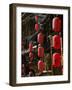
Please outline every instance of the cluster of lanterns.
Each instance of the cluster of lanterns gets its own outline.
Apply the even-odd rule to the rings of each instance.
[[[55,50],[61,50],[61,44],[62,40],[61,42],[61,36],[60,38],[59,32],[61,32],[61,22],[60,18],[56,17],[55,17],[52,22],[52,29],[54,32],[58,32],[58,34],[53,36],[52,39],[53,45],[52,45]],[[52,59],[52,66],[57,68],[61,66],[61,54],[56,52],[54,54],[53,52]]]
[[[44,36],[42,32],[40,31],[37,36],[38,48],[38,56],[40,59],[38,62],[38,69],[40,72],[44,72],[43,71],[45,68],[45,64],[42,59],[44,56],[44,49],[42,45],[43,45],[44,41]],[[35,26],[35,30],[38,31],[40,29],[39,16],[35,16],[36,23]]]
[[[44,56],[44,49],[42,45],[43,45],[44,40],[44,36],[42,32],[39,32],[37,36],[38,48],[38,57],[41,59],[39,60],[38,61],[38,65],[37,63],[38,67],[38,70],[41,72],[43,72],[44,68],[45,70],[45,65],[43,61],[44,60],[41,60]],[[33,47],[33,43],[31,42],[29,42],[29,56],[30,62],[32,62],[34,58]],[[35,29],[37,33],[40,29],[40,24],[38,20],[39,18],[40,17],[36,15],[35,18],[36,24],[35,25]]]
[[[44,54],[44,49],[43,45],[44,41],[44,34],[40,31],[37,36],[38,48],[38,54],[37,54],[40,59],[39,61],[38,59],[38,65],[37,63],[38,67],[38,69],[41,73],[42,72],[45,70],[45,64],[43,60]],[[57,35],[52,36],[52,47],[56,50],[62,49],[61,48],[61,38],[59,34],[55,34]],[[54,54],[53,52],[52,59],[52,66],[58,68],[56,67],[60,67],[61,63],[61,54],[57,52],[55,52]],[[61,32],[61,21],[58,17],[54,17],[56,18],[53,18],[52,25],[52,29],[53,31],[58,33]],[[34,55],[32,51],[33,51],[33,43],[31,42],[29,42],[29,54],[30,62],[32,62],[34,58]],[[38,20],[39,18],[40,17],[36,15],[35,18],[36,24],[35,25],[35,29],[37,33],[40,29],[40,24]]]

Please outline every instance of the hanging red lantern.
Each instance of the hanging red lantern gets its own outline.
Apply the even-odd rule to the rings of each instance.
[[[38,50],[38,57],[42,57],[40,58],[44,57],[44,49],[39,43]]]
[[[34,57],[33,53],[31,51],[29,54],[30,61],[33,61]]]
[[[52,57],[52,66],[55,67],[60,67],[61,65],[61,55],[58,53],[54,53]]]
[[[39,16],[37,16],[36,14],[35,19],[37,23],[38,21]]]
[[[35,30],[38,31],[39,29],[39,24],[37,22],[35,25]]]
[[[61,30],[61,19],[59,17],[55,17],[54,19],[53,17],[52,26],[53,31],[58,32],[62,31]]]
[[[58,35],[54,35],[53,38],[53,48],[56,49],[60,49],[61,47],[61,43],[60,36]]]
[[[43,44],[44,40],[44,35],[40,32],[37,37],[37,40],[39,44]]]
[[[38,63],[38,69],[41,73],[42,72],[45,70],[45,63],[41,60],[39,60]]]
[[[33,49],[33,45],[31,41],[29,44],[29,50],[31,53]]]

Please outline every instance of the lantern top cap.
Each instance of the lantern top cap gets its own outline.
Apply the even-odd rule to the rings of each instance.
[[[57,16],[55,17],[53,18],[55,19],[61,19]]]
[[[60,37],[60,35],[55,35],[52,37]]]
[[[60,55],[60,53],[54,53],[53,56]]]

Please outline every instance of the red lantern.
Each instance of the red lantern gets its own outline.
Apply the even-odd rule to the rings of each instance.
[[[38,31],[39,29],[39,24],[37,22],[35,25],[35,30]]]
[[[42,57],[40,58],[44,57],[44,48],[41,46],[39,46],[38,49],[38,57]]]
[[[60,67],[61,65],[61,55],[58,53],[54,53],[52,57],[52,66],[55,67]]]
[[[33,53],[31,51],[29,54],[30,61],[33,61],[34,57]]]
[[[33,49],[33,45],[31,41],[29,44],[29,50],[31,53]]]
[[[38,63],[38,69],[41,73],[42,72],[45,70],[45,63],[41,60],[39,60]]]
[[[57,17],[55,17],[52,22],[52,27],[53,31],[58,32],[62,31],[61,30],[61,20]]]
[[[61,44],[60,37],[59,35],[54,35],[53,38],[53,48],[56,49],[60,49],[61,48]]]
[[[44,40],[44,35],[40,32],[37,37],[37,40],[39,44],[43,44]]]
[[[38,18],[39,18],[36,14],[35,18],[36,22],[38,22]]]

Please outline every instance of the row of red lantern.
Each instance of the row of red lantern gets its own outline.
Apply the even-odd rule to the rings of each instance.
[[[44,47],[43,49],[42,45],[44,41],[44,36],[42,32],[40,32],[37,36],[37,42],[39,43],[38,48],[38,57],[39,57],[43,58],[44,56]],[[38,19],[37,15],[35,18],[37,22],[38,20],[36,19]]]
[[[60,67],[61,65],[61,55],[58,53],[54,53],[52,56],[52,66],[56,68]],[[40,72],[44,72],[42,71],[45,70],[45,63],[41,60],[39,60],[38,63],[38,69]]]
[[[61,65],[61,55],[58,53],[54,53],[52,57],[52,66],[56,68],[60,67]],[[43,61],[41,59],[39,63],[38,61],[38,69],[40,70],[44,70],[45,66]]]
[[[33,50],[33,45],[31,41],[29,44],[29,58],[32,63],[34,56],[32,52]],[[39,28],[39,24],[37,24],[39,23],[35,24],[35,29],[37,32]],[[35,16],[35,19],[37,23],[38,21],[38,16]]]
[[[40,32],[37,36],[37,42],[39,43],[38,46],[38,56],[39,58],[43,58],[44,56],[44,47],[43,49],[42,45],[44,41],[44,35]],[[39,72],[43,72],[45,69],[45,63],[41,60],[39,60],[38,63],[38,68]],[[40,25],[38,23],[38,16],[35,16],[35,19],[37,23],[35,25],[35,30],[38,31],[40,27]]]
[[[57,68],[61,66],[61,54],[56,52],[52,55],[52,66],[56,68]],[[55,32],[60,32],[61,30],[61,21],[59,17],[55,17],[52,22],[52,30]],[[62,43],[61,38],[59,35],[54,35],[52,38],[53,45],[52,43],[53,48],[57,50],[57,49],[61,49],[61,41]]]

